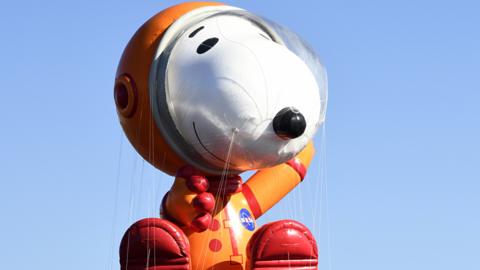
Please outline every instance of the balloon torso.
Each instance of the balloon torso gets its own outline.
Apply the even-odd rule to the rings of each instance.
[[[246,258],[247,260],[246,248],[249,240],[257,228],[256,222],[251,210],[243,193],[239,192],[226,199],[227,201],[219,200],[218,204],[223,206],[214,214],[212,224],[208,230],[198,233],[187,230],[186,234],[190,242],[191,252],[196,256],[192,256],[192,269],[223,269],[227,270],[234,269],[246,269]]]

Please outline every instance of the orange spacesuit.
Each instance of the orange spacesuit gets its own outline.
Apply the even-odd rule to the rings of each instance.
[[[125,234],[120,247],[120,261],[122,269],[129,270],[147,269],[151,270],[170,269],[317,269],[317,249],[314,238],[307,228],[295,221],[285,220],[268,224],[259,229],[256,220],[286,195],[303,180],[314,153],[313,144],[309,143],[295,157],[274,166],[261,169],[244,183],[238,175],[242,170],[231,170],[219,168],[215,171],[207,160],[204,166],[198,166],[189,160],[190,156],[182,155],[182,151],[175,147],[158,126],[153,107],[151,84],[152,68],[157,48],[167,29],[185,14],[205,7],[212,8],[223,4],[208,2],[190,2],[171,7],[159,13],[146,22],[135,34],[128,44],[122,56],[117,71],[114,92],[117,109],[121,124],[129,140],[142,157],[159,169],[168,174],[176,176],[174,183],[162,202],[162,218],[148,218],[135,223]],[[171,122],[169,118],[161,115],[163,121]]]

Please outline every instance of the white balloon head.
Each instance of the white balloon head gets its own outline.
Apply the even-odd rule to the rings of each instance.
[[[325,118],[327,95],[327,82],[325,69],[313,51],[297,35],[274,23],[237,8],[222,6],[203,8],[186,14],[172,25],[161,40],[152,67],[150,77],[150,94],[155,122],[165,138],[176,152],[188,162],[204,171],[214,174],[225,172],[236,173],[273,166],[291,159],[305,147]]]

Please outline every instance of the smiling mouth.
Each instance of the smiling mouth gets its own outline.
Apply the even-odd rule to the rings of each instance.
[[[218,160],[224,163],[227,163],[227,161],[221,158],[216,155],[205,146],[200,138],[196,128],[196,126],[195,122],[192,122],[194,131],[197,139],[200,144],[204,150],[208,153],[213,157]],[[237,166],[231,162],[228,162],[230,165]]]

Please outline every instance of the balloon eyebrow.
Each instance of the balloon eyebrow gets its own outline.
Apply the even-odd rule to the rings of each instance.
[[[191,38],[192,38],[200,31],[205,27],[203,26],[201,26],[195,30],[191,33],[190,33],[188,37]]]

